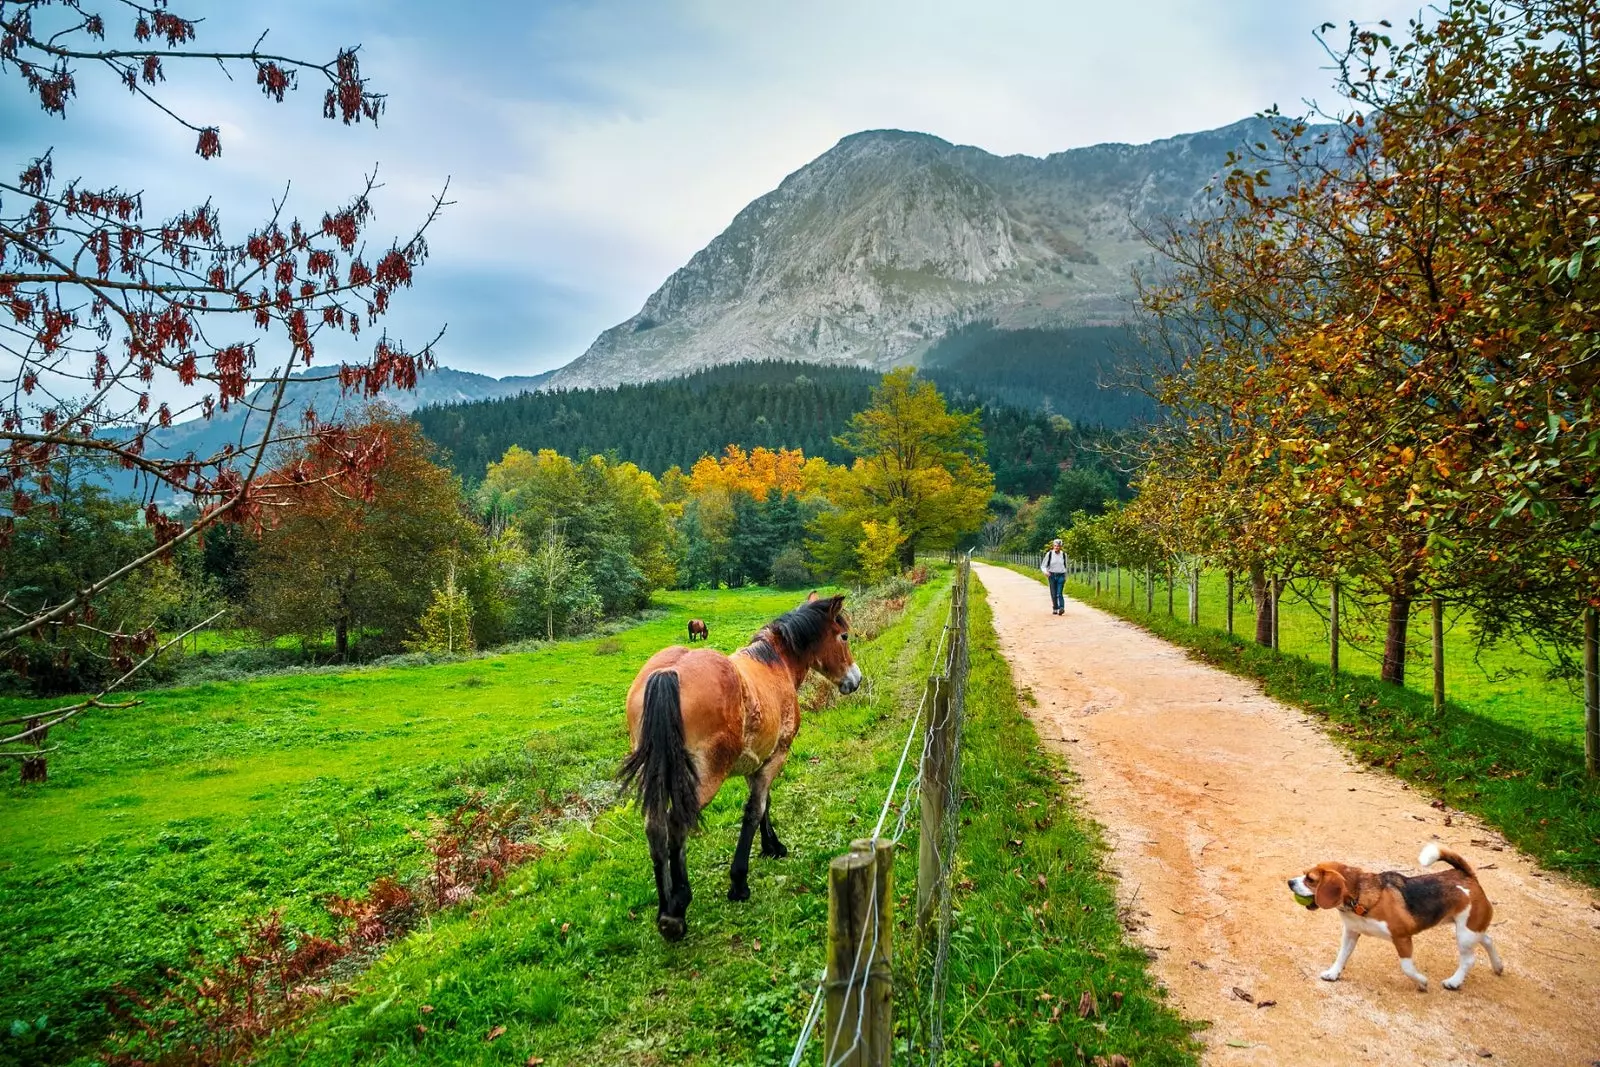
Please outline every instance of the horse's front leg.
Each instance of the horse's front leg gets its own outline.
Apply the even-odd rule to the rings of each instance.
[[[769,857],[782,857],[787,851],[771,829],[769,810],[771,784],[786,760],[788,745],[783,745],[758,770],[747,776],[749,794],[745,807],[739,840],[731,870],[730,900],[741,901],[749,899],[748,874],[750,850],[758,829],[762,836],[762,855]]]
[[[729,901],[744,901],[749,899],[748,873],[750,853],[753,839],[765,813],[768,794],[768,783],[758,771],[746,777],[751,789],[744,809],[740,833],[730,873],[730,886],[728,897]]]
[[[761,840],[761,854],[763,858],[785,858],[788,854],[788,849],[777,836],[772,825],[770,813],[771,799],[771,789],[787,758],[789,745],[785,744],[780,747],[763,771],[766,776],[767,785],[765,790],[766,796],[759,825]]]

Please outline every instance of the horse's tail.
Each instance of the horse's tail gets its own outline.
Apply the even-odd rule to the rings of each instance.
[[[675,838],[695,828],[699,821],[698,777],[685,743],[678,672],[668,669],[654,672],[646,681],[638,742],[634,750],[623,763],[619,775],[623,789],[636,792],[648,828],[667,829]]]

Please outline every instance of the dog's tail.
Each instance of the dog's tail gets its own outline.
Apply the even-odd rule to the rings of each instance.
[[[1469,877],[1475,878],[1475,871],[1471,864],[1457,853],[1443,848],[1436,842],[1429,842],[1423,848],[1418,859],[1419,866],[1426,868],[1442,860]]]

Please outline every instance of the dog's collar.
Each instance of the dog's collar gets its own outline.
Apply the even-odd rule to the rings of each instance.
[[[1351,912],[1360,917],[1364,917],[1367,913],[1369,909],[1354,898],[1348,898],[1341,903],[1340,910]]]

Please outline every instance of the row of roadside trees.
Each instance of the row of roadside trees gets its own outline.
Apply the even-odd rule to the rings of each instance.
[[[1385,24],[1325,39],[1350,109],[1322,124],[1270,115],[1260,142],[1233,160],[1206,210],[1155,235],[1168,267],[1141,282],[1147,343],[1161,359],[1154,389],[1170,416],[1152,440],[1133,503],[1101,520],[1096,541],[1125,565],[1216,566],[1243,577],[1264,609],[1276,578],[1314,578],[1383,605],[1382,678],[1404,682],[1410,618],[1424,604],[1464,609],[1484,642],[1514,638],[1545,651],[1561,673],[1585,672],[1588,765],[1600,774],[1600,695],[1596,691],[1596,608],[1600,606],[1600,412],[1600,262],[1600,144],[1592,134],[1600,97],[1593,52],[1600,43],[1600,6],[1589,0],[1448,0],[1398,39]]]

